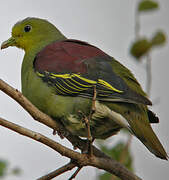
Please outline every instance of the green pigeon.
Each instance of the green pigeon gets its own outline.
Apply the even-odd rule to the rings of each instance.
[[[22,93],[38,108],[43,112],[47,114],[55,120],[60,121],[64,126],[68,130],[73,134],[83,137],[87,137],[87,133],[86,126],[83,120],[85,114],[86,118],[91,111],[93,95],[96,95],[95,110],[91,118],[90,123],[91,134],[93,138],[105,139],[117,133],[120,129],[125,128],[129,130],[134,135],[156,156],[162,159],[168,159],[167,154],[151,127],[149,123],[158,123],[158,118],[153,112],[149,110],[147,106],[152,104],[131,72],[112,57],[96,47],[85,42],[72,39],[68,39],[52,24],[46,20],[42,19],[30,17],[16,23],[12,29],[12,37],[2,43],[1,50],[10,46],[15,46],[24,50],[25,54],[22,64],[21,76],[22,86]]]

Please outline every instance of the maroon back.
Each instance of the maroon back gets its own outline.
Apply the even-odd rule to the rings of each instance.
[[[109,56],[99,49],[85,42],[80,41],[76,40],[65,40],[63,41],[55,42],[46,46],[45,48],[38,53],[35,60],[34,65],[35,70],[40,71],[57,72],[55,73],[62,72],[67,72],[82,73],[80,74],[86,73],[87,69],[87,68],[84,62],[93,58],[98,57],[102,57],[107,56],[105,57]]]

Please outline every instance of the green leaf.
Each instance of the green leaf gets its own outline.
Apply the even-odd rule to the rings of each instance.
[[[7,170],[7,162],[3,160],[0,160],[0,177],[4,177]]]
[[[166,36],[164,32],[160,31],[156,32],[151,41],[152,46],[160,46],[165,44],[166,42]]]
[[[135,57],[137,59],[141,58],[142,56],[146,55],[147,51],[148,53],[151,47],[151,42],[150,42],[145,38],[142,39],[140,39],[133,43],[130,50],[131,55]]]
[[[108,173],[103,173],[105,174],[101,174],[99,177],[99,180],[111,180],[112,179],[112,175]]]
[[[132,156],[128,147],[126,150],[126,143],[124,142],[118,142],[113,148],[109,148],[105,146],[101,145],[100,146],[102,151],[105,152],[114,159],[118,161],[124,165],[131,171],[133,171],[133,163]],[[113,175],[106,172],[104,173],[99,176],[99,180],[121,180],[118,177],[114,176]]]
[[[138,11],[141,12],[146,12],[158,9],[159,8],[159,4],[155,1],[151,0],[144,0],[140,2],[138,6]]]
[[[121,179],[109,173],[105,172],[105,173],[100,175],[99,178],[99,180],[119,180]]]
[[[132,156],[129,149],[125,149],[126,147],[126,143],[124,142],[120,142],[118,143],[112,148],[108,148],[105,146],[101,145],[101,150],[110,156],[114,159],[118,161],[122,161],[120,162],[125,165],[129,170],[133,171],[132,162]],[[122,157],[124,152],[125,150],[125,155],[126,156]],[[124,159],[121,159],[122,158]]]
[[[21,169],[17,167],[13,168],[11,173],[14,175],[20,175],[21,173]]]

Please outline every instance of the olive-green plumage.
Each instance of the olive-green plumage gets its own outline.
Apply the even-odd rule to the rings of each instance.
[[[53,119],[58,120],[69,130],[74,134],[81,136],[87,136],[85,125],[82,120],[82,115],[79,111],[83,112],[83,114],[88,115],[91,109],[93,91],[92,90],[94,84],[97,92],[96,111],[91,118],[91,131],[93,137],[104,139],[117,133],[122,128],[126,128],[143,142],[148,149],[158,157],[163,159],[167,159],[167,155],[160,142],[150,126],[150,122],[156,121],[157,117],[152,112],[148,110],[147,105],[151,105],[140,85],[129,70],[113,58],[107,55],[97,48],[81,41],[69,40],[53,25],[46,20],[35,18],[27,18],[15,24],[12,30],[12,37],[6,41],[2,43],[2,49],[12,45],[25,50],[25,55],[22,64],[22,70],[21,74],[22,82],[22,92],[30,101],[42,111],[52,117]],[[81,58],[72,59],[76,56]],[[50,65],[50,62],[55,64]],[[53,57],[53,62],[51,60]]]

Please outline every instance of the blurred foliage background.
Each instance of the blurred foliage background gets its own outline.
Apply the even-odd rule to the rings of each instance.
[[[156,11],[159,10],[160,5],[157,1],[151,0],[138,0],[137,6],[135,10],[135,38],[131,44],[130,47],[130,53],[133,58],[137,63],[138,61],[138,67],[141,63],[146,62],[145,71],[147,73],[147,77],[146,84],[147,84],[146,89],[148,96],[150,96],[152,79],[151,70],[152,61],[151,54],[152,51],[157,50],[166,43],[166,36],[163,30],[156,30],[156,28],[150,37],[148,37],[140,34],[140,29],[145,27],[141,27],[140,19],[143,14],[147,14],[151,15],[151,13]],[[126,136],[128,137],[126,141],[122,140],[118,141],[111,149],[107,144],[108,144],[105,140],[104,143],[101,141],[97,141],[97,143],[101,149],[103,151],[114,159],[115,159],[125,165],[129,170],[134,171],[134,158],[130,150],[130,145],[132,140],[132,136],[126,131],[121,132]],[[0,179],[4,179],[5,180],[5,177],[14,176],[18,176],[22,173],[21,168],[15,167],[10,168],[10,164],[11,163],[7,162],[11,160],[3,160],[1,156],[0,159]],[[105,180],[118,180],[120,179],[107,173],[103,173],[97,175],[96,179]]]
[[[151,92],[152,76],[151,68],[152,64],[151,52],[155,50],[158,50],[160,47],[165,45],[166,41],[166,36],[163,30],[156,30],[156,28],[151,36],[152,37],[147,37],[147,35],[143,34],[142,36],[140,33],[141,28],[145,28],[141,26],[140,19],[143,14],[147,14],[151,15],[152,12],[159,10],[160,5],[157,1],[151,0],[138,0],[137,6],[135,10],[135,38],[132,42],[130,46],[130,53],[133,58],[137,63],[138,61],[138,67],[141,63],[146,62],[145,71],[147,77],[146,80],[146,90],[145,90],[148,96],[150,96]],[[128,137],[127,141],[121,141],[117,142],[115,146],[111,148],[106,145],[106,142],[103,143],[99,141],[98,143],[103,152],[104,152],[127,167],[130,171],[134,171],[134,158],[132,154],[130,149],[130,145],[132,140],[132,136],[128,132],[124,130],[123,132],[124,136],[128,136]],[[110,174],[106,172],[98,175],[97,179],[102,180],[119,180],[119,178]]]
[[[18,167],[12,167],[11,169],[9,162],[6,160],[0,159],[0,179],[5,179],[5,177],[9,176],[13,177],[11,176],[17,176],[21,174],[21,169]]]

